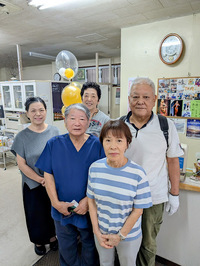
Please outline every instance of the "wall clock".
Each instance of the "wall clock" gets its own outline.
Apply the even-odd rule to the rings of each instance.
[[[56,81],[60,81],[61,79],[61,75],[59,73],[55,73],[54,76],[54,80]]]
[[[161,42],[159,52],[160,60],[161,58],[162,62],[169,65],[173,64],[177,62],[181,56],[183,49],[183,42],[181,38],[178,34],[173,33],[169,33],[171,34],[166,35],[162,41]]]

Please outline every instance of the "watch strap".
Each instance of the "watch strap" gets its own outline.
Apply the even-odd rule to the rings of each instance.
[[[121,234],[120,229],[118,233],[117,233],[119,236],[121,240],[121,241],[126,239],[126,237],[125,236]]]

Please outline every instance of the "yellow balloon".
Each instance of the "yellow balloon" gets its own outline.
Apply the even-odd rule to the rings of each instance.
[[[71,82],[70,84],[77,87],[81,89],[82,88],[82,84],[78,82],[74,81],[75,82]]]
[[[67,68],[65,71],[65,75],[68,79],[72,79],[74,76],[74,72],[71,68]]]
[[[61,109],[61,111],[64,118],[64,115],[66,107],[64,104],[62,108]]]
[[[80,92],[81,92],[80,88],[77,87],[70,84],[68,85],[64,88],[62,92],[61,97],[63,103],[66,107],[72,104],[78,103],[82,103]]]

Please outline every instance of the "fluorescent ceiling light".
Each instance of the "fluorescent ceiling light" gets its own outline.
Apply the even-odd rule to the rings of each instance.
[[[41,58],[46,59],[55,60],[56,58],[56,57],[44,54],[32,52],[29,52],[29,56]]]
[[[36,7],[41,10],[44,9],[56,6],[61,5],[70,1],[71,0],[30,0],[29,2],[28,0],[28,5],[31,5]]]

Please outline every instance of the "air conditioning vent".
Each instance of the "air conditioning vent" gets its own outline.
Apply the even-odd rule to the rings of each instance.
[[[91,33],[93,34],[90,34],[78,36],[75,38],[78,38],[84,41],[88,42],[92,43],[90,42],[95,42],[100,41],[107,40],[107,38],[101,35],[96,33]]]

